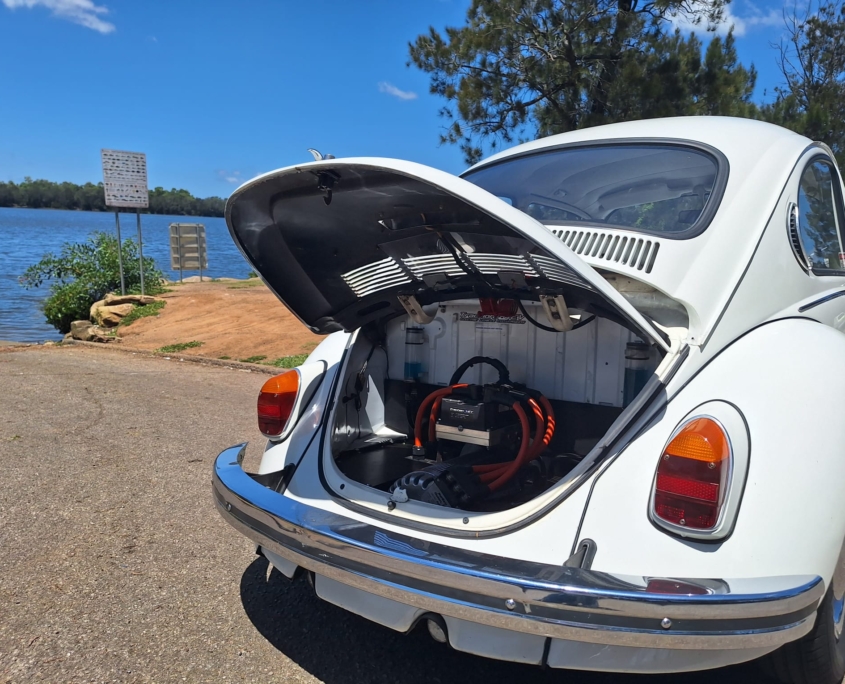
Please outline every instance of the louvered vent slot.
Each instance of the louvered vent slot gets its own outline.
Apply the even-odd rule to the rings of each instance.
[[[495,274],[501,271],[517,271],[521,272],[528,277],[536,277],[537,273],[525,259],[518,255],[482,254],[469,254],[469,259],[482,273],[489,274]]]
[[[397,285],[411,282],[412,280],[392,258],[388,258],[353,270],[342,276],[344,280],[358,297],[362,298],[377,291]]]
[[[450,254],[439,254],[435,255],[418,257],[409,257],[402,260],[405,266],[417,277],[421,277],[428,274],[443,273],[447,275],[452,276],[463,274],[464,272],[458,265]]]
[[[801,266],[805,271],[809,271],[809,267],[808,260],[804,251],[799,232],[799,210],[796,204],[790,203],[789,207],[787,224],[790,242],[794,255]]]
[[[616,235],[599,231],[568,229],[557,229],[551,231],[576,254],[586,257],[609,261],[648,273],[653,269],[660,243],[654,240]]]
[[[575,273],[570,269],[556,259],[540,255],[533,255],[533,260],[546,278],[588,289],[593,289]]]

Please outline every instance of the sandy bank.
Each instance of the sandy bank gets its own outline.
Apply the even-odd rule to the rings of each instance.
[[[138,349],[155,350],[167,345],[196,341],[203,342],[201,346],[186,350],[182,353],[219,358],[224,355],[236,360],[265,355],[268,361],[284,356],[305,353],[314,348],[323,338],[312,333],[293,316],[260,281],[254,279],[249,281],[186,283],[169,286],[173,291],[160,295],[168,302],[158,316],[139,319],[130,325],[120,327],[119,335],[127,345]]]

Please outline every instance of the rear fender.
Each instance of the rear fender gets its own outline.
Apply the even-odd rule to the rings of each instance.
[[[845,538],[845,509],[842,505],[845,475],[845,335],[811,320],[794,318],[776,321],[756,328],[727,347],[673,397],[663,412],[605,471],[596,482],[578,539],[593,539],[598,547],[592,569],[647,576],[750,577],[809,573],[819,575],[829,584]],[[680,539],[653,525],[648,516],[649,497],[658,460],[670,435],[682,419],[699,406],[714,399],[735,405],[747,423],[750,442],[750,460],[747,479],[734,530],[723,542],[704,543]]]
[[[282,470],[291,463],[298,463],[322,423],[332,387],[345,350],[351,336],[347,333],[339,332],[327,336],[313,351],[307,358],[306,363],[323,361],[327,366],[322,381],[310,398],[307,406],[302,407],[297,423],[285,440],[279,443],[269,441],[261,460],[259,474],[268,474]]]

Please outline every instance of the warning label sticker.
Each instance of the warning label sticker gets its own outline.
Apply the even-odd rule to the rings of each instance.
[[[459,317],[459,321],[464,322],[489,323],[520,324],[525,324],[526,320],[523,315],[519,314],[511,316],[505,316],[487,315],[476,313],[464,312],[460,312]]]

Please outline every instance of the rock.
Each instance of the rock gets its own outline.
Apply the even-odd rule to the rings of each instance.
[[[109,306],[128,304],[133,304],[141,306],[153,303],[157,301],[161,301],[160,299],[149,295],[135,295],[137,294],[119,295],[110,293],[106,295],[103,301],[104,305]]]
[[[94,325],[89,321],[75,321],[71,323],[71,335],[73,339],[84,341],[107,342],[117,339],[113,336],[108,331],[96,325]]]
[[[91,310],[92,320],[100,326],[108,328],[117,326],[124,317],[134,309],[134,305],[130,303],[111,306],[103,304],[96,306],[100,302],[94,304]]]
[[[213,282],[240,282],[240,280],[235,278],[223,277],[212,278],[207,275],[202,275],[202,281],[200,281],[200,275],[196,275],[194,276],[189,276],[183,278],[182,282],[187,283],[196,283],[201,282],[206,283]]]
[[[71,323],[69,335],[74,339],[83,340],[87,334],[87,330],[94,325],[88,320],[78,320]]]

